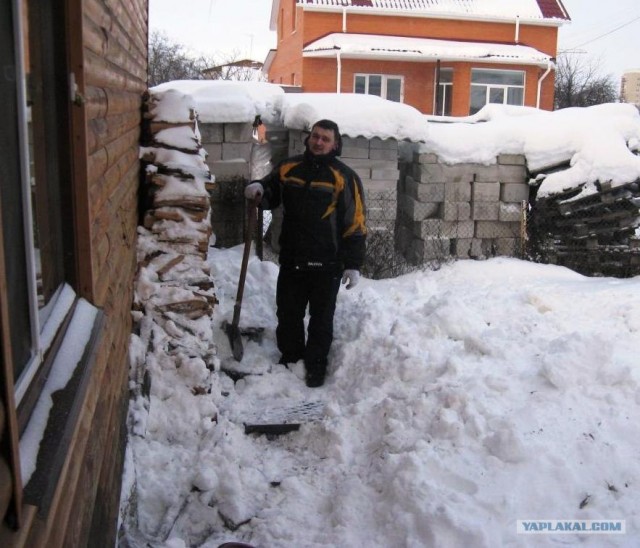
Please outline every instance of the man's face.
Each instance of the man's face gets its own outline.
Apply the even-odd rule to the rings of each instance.
[[[335,132],[331,129],[325,129],[317,126],[312,129],[308,143],[310,152],[315,155],[327,155],[337,147]]]

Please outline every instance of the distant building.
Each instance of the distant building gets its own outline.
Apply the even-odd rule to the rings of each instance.
[[[272,83],[299,87],[304,92],[329,92],[374,94],[389,100],[406,103],[426,114],[462,116],[475,113],[488,103],[534,106],[551,110],[554,102],[555,59],[557,52],[558,29],[571,19],[560,0],[517,0],[497,2],[476,0],[272,0],[270,28],[277,31],[277,48],[269,52],[263,69]]]
[[[635,69],[624,72],[621,81],[621,102],[633,103],[640,106],[640,69]]]
[[[205,69],[201,72],[206,79],[221,80],[254,81],[260,81],[265,79],[262,73],[263,63],[248,58],[239,60],[216,66]]]

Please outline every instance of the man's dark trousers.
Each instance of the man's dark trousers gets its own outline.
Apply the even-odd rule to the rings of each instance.
[[[291,363],[303,358],[308,372],[325,372],[327,364],[327,358],[333,338],[333,320],[340,283],[340,273],[335,270],[301,269],[281,267],[277,284],[277,311],[278,325],[276,331],[278,348],[282,354],[282,362]],[[304,320],[307,303],[309,304],[310,319],[308,329],[308,338],[305,346]]]

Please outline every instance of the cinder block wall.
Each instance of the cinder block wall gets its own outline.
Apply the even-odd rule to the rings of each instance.
[[[215,179],[214,189],[211,193],[211,223],[216,239],[216,247],[231,247],[243,241],[244,198],[243,189],[251,175],[252,123],[201,123],[199,127],[202,145],[207,153],[206,162]]]
[[[504,154],[498,156],[496,164],[489,165],[471,164],[448,165],[441,162],[435,154],[416,152],[399,191],[399,228],[398,241],[401,250],[409,262],[417,264],[451,255],[457,258],[481,258],[499,255],[515,256],[519,254],[522,202],[528,201],[529,189],[525,156]]]

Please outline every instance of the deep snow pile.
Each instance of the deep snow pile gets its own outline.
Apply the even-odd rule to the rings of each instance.
[[[301,362],[291,371],[276,364],[274,299],[277,266],[251,258],[240,325],[266,326],[264,343],[246,343],[242,368],[255,372],[234,384],[225,374],[174,362],[161,348],[167,342],[157,338],[147,431],[152,440],[138,440],[139,528],[154,545],[214,547],[227,540],[243,540],[262,547],[551,546],[563,543],[591,546],[637,546],[640,541],[640,374],[637,357],[640,323],[640,280],[589,279],[560,267],[497,258],[484,262],[461,261],[436,271],[418,272],[392,280],[364,281],[352,291],[341,290],[336,317],[336,334],[326,386],[315,390],[305,387]],[[279,405],[318,400],[326,402],[325,418],[275,440],[244,434],[243,420]],[[516,535],[517,519],[626,519],[627,535]],[[214,324],[231,318],[242,248],[212,250],[210,262],[220,304],[215,311]],[[214,325],[213,336],[218,349],[217,366],[233,363],[225,333]],[[193,406],[194,375],[212,390]]]

